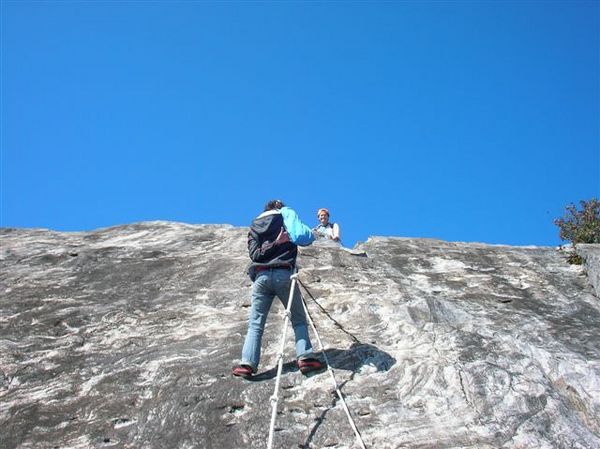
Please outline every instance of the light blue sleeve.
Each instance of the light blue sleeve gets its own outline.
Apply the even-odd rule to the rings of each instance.
[[[292,242],[300,246],[309,246],[315,239],[311,229],[301,221],[296,212],[292,209],[288,207],[283,207],[280,211],[283,217],[285,227]]]

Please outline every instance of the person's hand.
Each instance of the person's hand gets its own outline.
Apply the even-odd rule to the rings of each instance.
[[[285,229],[285,228],[282,227],[280,232],[275,241],[275,243],[279,245],[290,241],[289,236],[289,235]]]

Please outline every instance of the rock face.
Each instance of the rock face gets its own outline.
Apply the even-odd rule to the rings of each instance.
[[[600,297],[600,245],[596,244],[577,244],[577,252],[584,260],[584,266],[591,283],[594,287],[596,291],[596,295]]]
[[[267,326],[259,375],[251,382],[230,376],[230,369],[238,359],[246,329],[251,284],[246,275],[246,229],[223,226],[151,222],[81,233],[58,233],[45,230],[4,229],[0,231],[0,448],[265,448],[267,443],[277,352],[283,324],[281,304],[273,308]],[[600,303],[582,268],[568,265],[554,248],[490,246],[420,239],[372,238],[358,247],[365,257],[338,248],[311,246],[300,251],[300,279],[313,297],[303,291],[340,388],[368,448],[600,448]],[[293,364],[293,341],[289,332],[274,442],[276,448],[350,448],[358,446],[328,373],[304,377]]]

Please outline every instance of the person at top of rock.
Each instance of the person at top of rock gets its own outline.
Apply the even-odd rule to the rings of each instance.
[[[296,264],[298,246],[309,246],[315,238],[310,228],[301,222],[296,212],[279,200],[272,200],[267,203],[262,214],[253,220],[248,235],[248,248],[251,262],[248,268],[248,274],[253,282],[251,307],[249,315],[248,328],[242,351],[241,363],[233,368],[233,375],[249,379],[256,372],[260,360],[261,342],[268,314],[276,295],[286,308],[290,296],[291,278]],[[314,355],[308,332],[307,321],[298,286],[295,286],[291,307],[291,321],[295,336],[295,347],[298,367],[303,374],[324,368],[323,363]]]
[[[317,212],[317,216],[319,223],[313,230],[317,239],[320,240],[332,240],[336,242],[340,242],[340,229],[338,223],[333,223],[329,221],[330,215],[328,209],[324,208],[320,208]]]

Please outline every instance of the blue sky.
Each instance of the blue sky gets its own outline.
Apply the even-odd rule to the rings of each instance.
[[[561,216],[567,203],[600,196],[600,3],[595,1],[268,2],[4,1],[1,5],[1,225],[7,227],[41,227],[59,230],[84,230],[148,220],[167,220],[191,223],[226,223],[246,227],[268,199],[281,198],[310,225],[316,224],[316,209],[328,206],[348,247],[373,235],[432,238],[516,245],[556,245],[560,243],[553,219]]]

